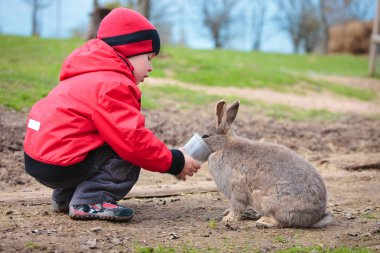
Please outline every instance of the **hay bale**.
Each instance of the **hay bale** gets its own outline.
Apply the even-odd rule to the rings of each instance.
[[[328,50],[329,53],[337,53],[360,54],[367,54],[369,51],[370,39],[372,31],[372,21],[364,22],[355,20],[331,27],[329,31],[329,35]]]

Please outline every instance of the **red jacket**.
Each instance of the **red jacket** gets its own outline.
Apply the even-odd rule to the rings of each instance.
[[[145,127],[145,120],[140,112],[141,104],[141,92],[134,82],[133,69],[126,59],[121,59],[111,47],[101,40],[95,39],[89,41],[81,47],[75,50],[67,57],[62,66],[60,78],[61,82],[44,98],[37,102],[32,108],[28,118],[24,146],[24,150],[29,156],[38,161],[50,164],[65,166],[77,163],[84,159],[89,151],[93,150],[107,143],[124,159],[147,170],[162,172],[167,172],[172,163],[172,153],[153,133]]]

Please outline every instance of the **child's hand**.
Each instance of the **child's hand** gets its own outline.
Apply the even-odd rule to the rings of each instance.
[[[192,176],[200,169],[201,165],[199,161],[193,159],[192,157],[185,153],[183,149],[182,148],[178,149],[181,150],[184,155],[185,161],[184,167],[182,171],[177,176],[176,174],[177,179],[185,181],[186,180],[186,176]]]

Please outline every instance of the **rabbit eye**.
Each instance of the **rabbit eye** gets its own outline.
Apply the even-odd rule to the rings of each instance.
[[[208,138],[210,136],[208,135],[203,135],[202,138]]]

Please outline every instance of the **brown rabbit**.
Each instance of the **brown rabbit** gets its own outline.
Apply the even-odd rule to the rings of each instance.
[[[235,135],[231,129],[231,125],[235,119],[240,104],[238,100],[226,109],[226,101],[219,101],[216,108],[217,122],[216,127],[212,127],[203,137],[212,152],[208,159],[208,167],[219,189],[229,199],[230,205],[229,213],[224,217],[222,221],[235,221],[241,219],[243,213],[247,207],[252,207],[263,216],[256,222],[257,226],[268,227],[321,227],[330,223],[332,219],[330,215],[326,213],[326,190],[323,180],[314,167],[299,155],[286,147],[272,143],[256,142]]]

